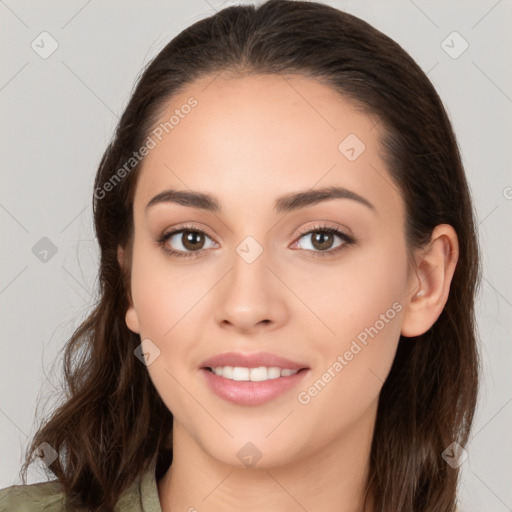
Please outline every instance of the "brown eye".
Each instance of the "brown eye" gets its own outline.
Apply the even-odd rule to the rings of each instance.
[[[301,235],[294,244],[294,249],[298,248],[304,250],[312,256],[327,257],[336,255],[345,249],[350,245],[355,244],[356,240],[351,236],[336,228],[329,226],[316,226],[311,229],[302,232]]]
[[[175,256],[188,256],[201,253],[204,249],[213,248],[217,246],[207,234],[201,230],[195,229],[188,229],[182,228],[163,235],[161,237],[158,242],[165,251]]]
[[[346,235],[340,231],[333,228],[324,228],[322,229],[314,229],[302,234],[299,240],[309,240],[307,243],[300,242],[300,248],[310,251],[317,252],[334,252],[335,249],[348,243],[352,240]],[[336,245],[336,239],[341,240]]]
[[[334,242],[334,236],[332,233],[324,232],[317,232],[312,234],[312,244],[316,249],[321,250],[329,250]]]
[[[183,231],[181,237],[182,235],[182,243],[186,250],[196,250],[201,249],[203,244],[204,244],[205,240],[204,234],[199,232],[193,231]]]

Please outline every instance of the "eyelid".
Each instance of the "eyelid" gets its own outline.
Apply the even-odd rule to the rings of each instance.
[[[160,239],[167,238],[172,235],[184,231],[189,231],[198,232],[203,234],[207,236],[213,241],[218,244],[215,239],[209,232],[207,228],[203,227],[199,224],[191,224],[185,223],[187,224],[180,224],[178,225],[163,231],[164,232],[160,235]]]
[[[357,241],[353,235],[346,232],[352,230],[341,228],[339,223],[335,223],[336,227],[325,223],[320,224],[316,224],[300,230],[298,235],[292,245],[293,246],[299,243],[300,239],[305,236],[317,232],[329,232],[343,241],[341,244],[334,248],[325,251],[302,249],[308,254],[314,257],[322,257],[326,258],[336,256],[348,246],[356,244]]]
[[[312,232],[326,230],[326,231],[331,230],[335,230],[339,232],[348,238],[353,238],[350,232],[352,231],[338,223],[326,223],[320,220],[320,223],[315,223],[314,225],[299,229],[298,237],[305,235],[303,234],[308,234]]]

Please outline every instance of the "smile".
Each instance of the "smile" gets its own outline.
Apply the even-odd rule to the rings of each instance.
[[[200,365],[199,371],[207,387],[216,395],[226,401],[239,405],[252,406],[261,405],[282,395],[298,385],[311,370],[305,361],[296,361],[283,356],[267,352],[255,352],[251,353],[237,352],[224,352],[204,360]]]
[[[312,371],[308,368],[303,368],[299,370],[283,369],[275,367],[258,367],[254,368],[240,367],[228,367],[204,367],[200,369],[200,373],[205,380],[207,387],[216,395],[225,401],[244,406],[256,406],[264,404],[281,396],[285,396],[286,392],[298,386],[305,376]]]

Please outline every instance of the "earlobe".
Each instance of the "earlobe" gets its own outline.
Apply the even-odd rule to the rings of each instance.
[[[457,235],[452,226],[445,224],[436,226],[433,231],[430,242],[427,247],[419,250],[416,256],[416,266],[409,282],[410,292],[406,300],[406,306],[403,319],[401,334],[406,337],[418,336],[428,331],[439,317],[448,299],[450,286],[458,259],[459,249]]]
[[[127,310],[125,317],[125,321],[127,326],[131,331],[135,333],[140,334],[140,329],[139,325],[138,316],[134,306],[133,305],[131,297],[131,293],[128,292],[128,300],[130,304]],[[124,273],[126,271],[126,263],[125,259],[126,257],[124,249],[120,246],[118,246],[117,254],[117,258],[120,266]]]
[[[133,305],[131,305],[128,309],[126,314],[125,317],[125,321],[128,328],[133,332],[137,334],[140,334],[140,330],[139,325],[138,316]]]

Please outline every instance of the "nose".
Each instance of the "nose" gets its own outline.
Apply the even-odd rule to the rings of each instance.
[[[233,260],[233,265],[230,271],[220,283],[218,294],[215,298],[218,302],[216,308],[216,321],[223,328],[245,333],[250,333],[262,330],[273,330],[284,324],[288,320],[289,311],[287,305],[286,289],[275,274],[275,269],[270,270],[267,266],[268,262],[264,252],[254,261],[249,263],[236,254]]]

